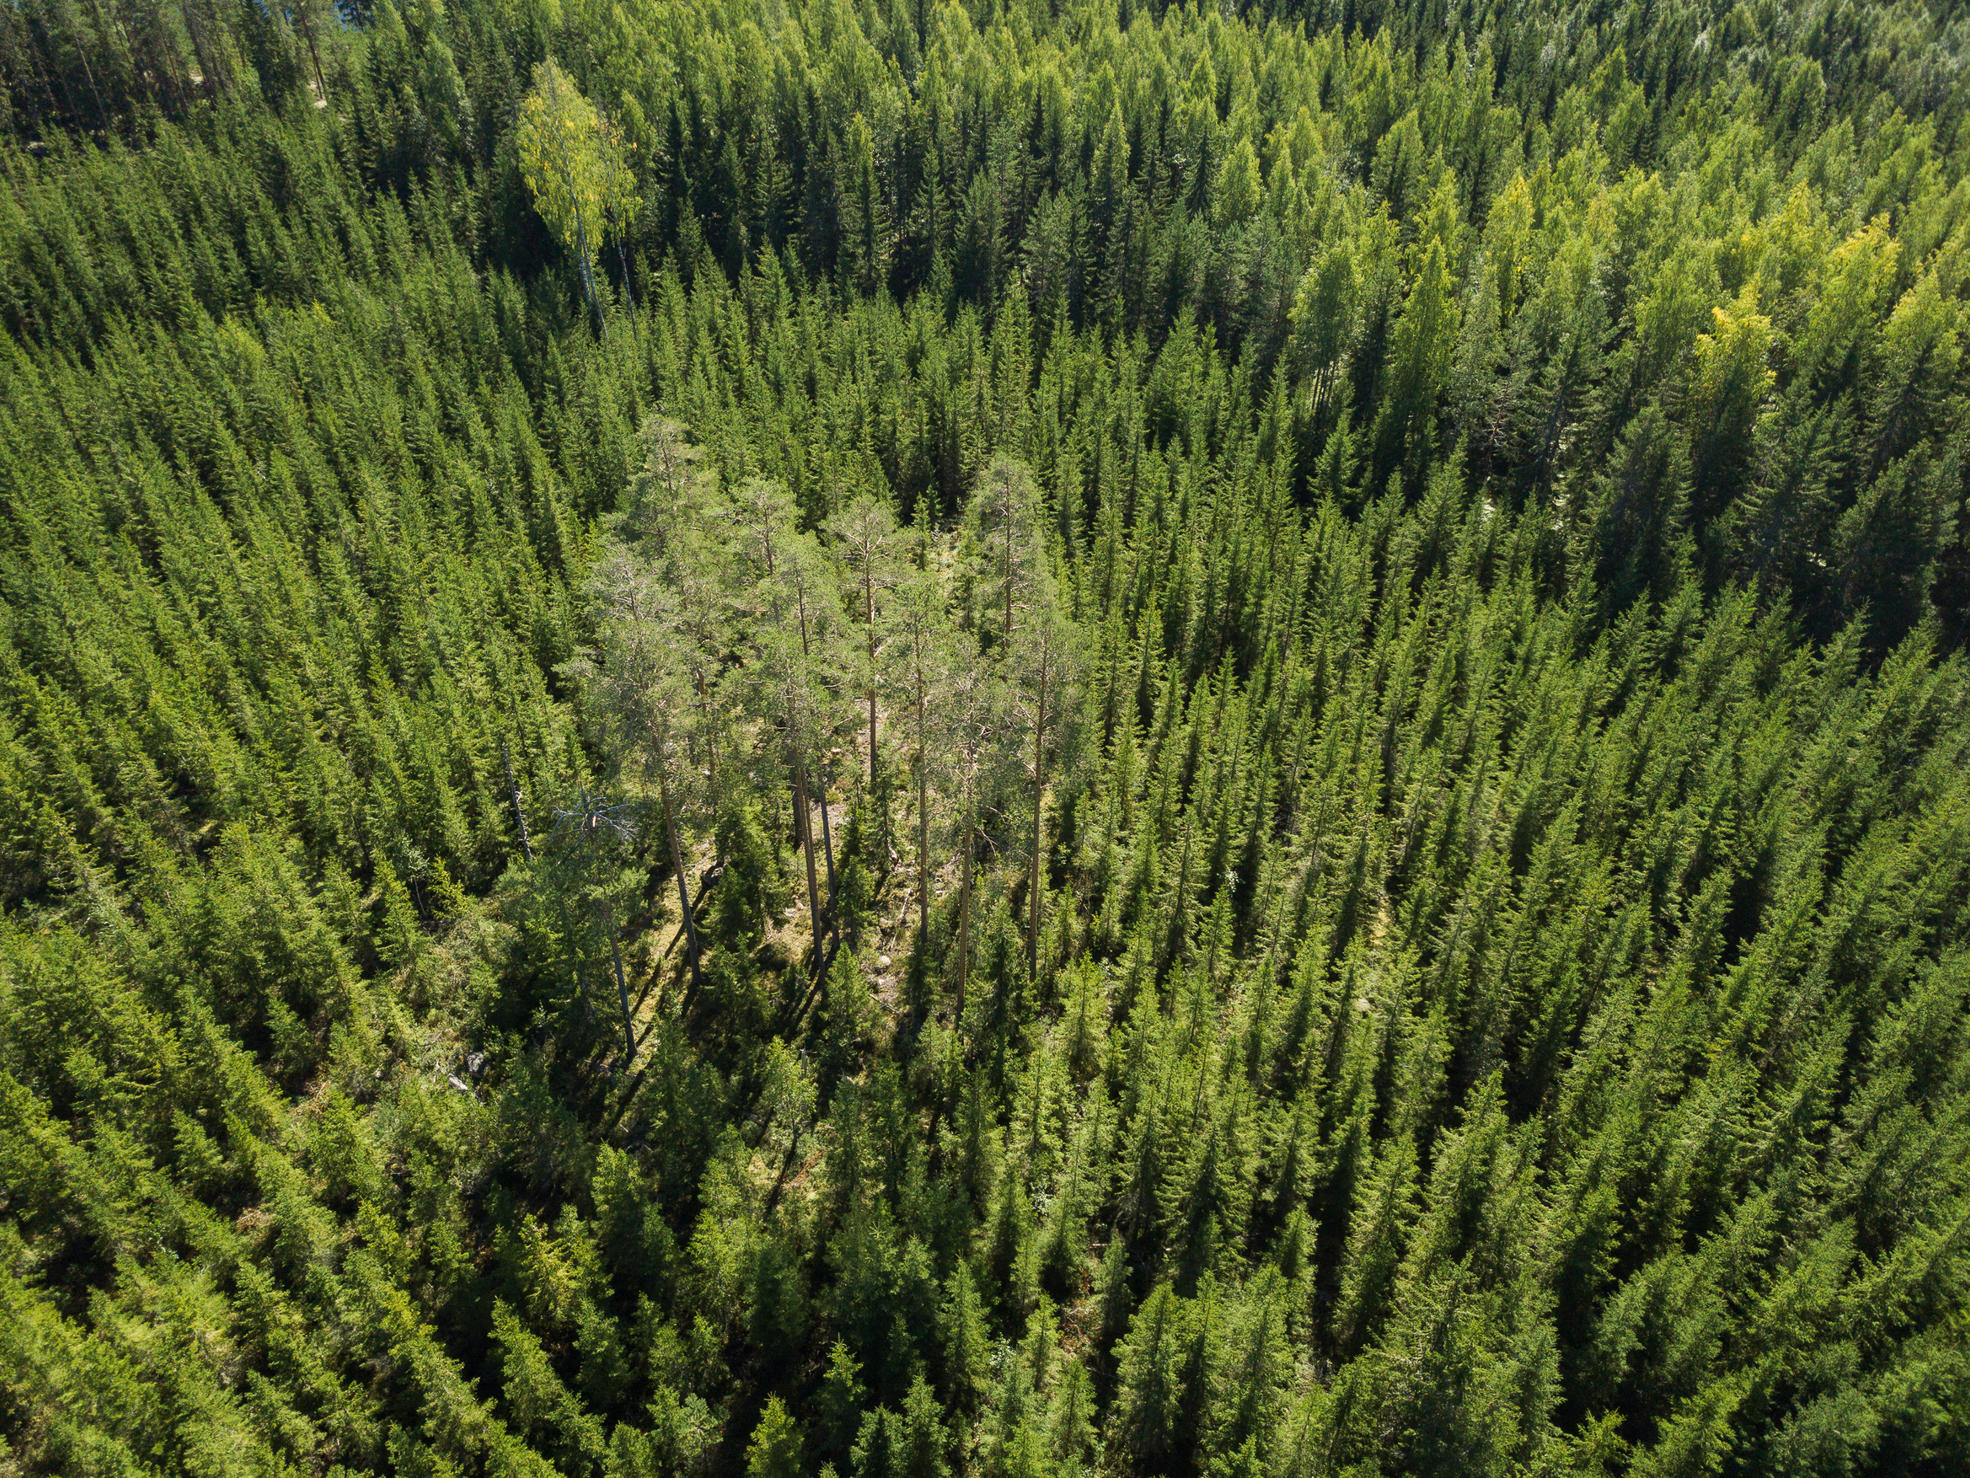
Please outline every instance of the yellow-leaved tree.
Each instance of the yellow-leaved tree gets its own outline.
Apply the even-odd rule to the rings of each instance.
[[[550,57],[535,68],[533,89],[523,103],[518,138],[522,171],[534,205],[557,240],[576,255],[587,299],[600,327],[603,314],[594,284],[593,252],[612,238],[619,249],[637,203],[629,157],[631,149],[608,119]],[[626,258],[623,264],[625,296],[631,295]]]

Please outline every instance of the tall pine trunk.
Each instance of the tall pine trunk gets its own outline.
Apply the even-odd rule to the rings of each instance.
[[[1043,847],[1043,741],[1046,712],[1047,678],[1045,659],[1043,654],[1040,667],[1034,736],[1033,822],[1034,832],[1029,881],[1029,912],[1028,953],[1029,980],[1037,990],[1037,953],[1042,917],[1041,895]]]
[[[1013,583],[1012,579],[1013,549],[1012,505],[1009,494],[1002,509],[1002,519],[1004,527],[1004,550],[1002,566],[1002,575],[1004,590],[1004,638],[1009,651],[1013,625]]]
[[[718,805],[717,756],[717,739],[711,720],[711,711],[707,686],[702,668],[694,667],[693,674],[698,694],[701,716],[704,724],[707,784],[710,801],[710,817],[713,837],[717,836]]]
[[[927,949],[929,936],[930,860],[929,838],[927,721],[923,674],[920,662],[917,669],[916,714],[918,737],[917,770],[918,795],[917,803],[919,866],[919,949]]]
[[[507,741],[502,740],[502,751],[512,808],[515,816],[519,839],[526,859],[530,864],[534,859],[529,830],[522,802],[522,795],[514,770]]]
[[[958,959],[958,985],[954,1025],[962,1019],[968,983],[970,921],[973,861],[972,857],[973,843],[972,828],[967,807],[967,819],[962,831],[962,846]]]
[[[808,787],[804,758],[796,756],[796,775],[810,904],[810,927],[816,963],[821,957],[822,914],[818,906],[818,891],[812,832],[812,804]],[[821,798],[822,821],[831,914],[835,891],[835,883],[831,837],[824,791]],[[804,583],[797,583],[795,588],[803,659],[812,659]]]
[[[625,1033],[625,1065],[633,1065],[636,1043],[633,1018],[628,998],[625,973],[619,946],[618,933],[612,909],[607,921],[615,977],[619,992],[619,1000]]]
[[[797,826],[803,851],[810,915],[810,928],[817,960],[819,956],[821,911],[813,842],[811,808],[804,762],[797,753],[793,761],[793,780]]]
[[[827,882],[828,913],[831,927],[839,928],[834,919],[838,886],[832,845],[828,798],[824,776],[816,797],[822,821],[822,835]]]
[[[635,310],[635,302],[632,288],[630,267],[627,260],[623,237],[619,224],[614,232],[620,266],[623,276],[625,304],[632,315]]]
[[[872,797],[876,791],[877,753],[877,707],[875,685],[875,669],[877,650],[873,604],[873,582],[865,577],[865,618],[869,666],[869,685],[866,691],[868,726],[869,786]]]
[[[585,223],[578,213],[576,219],[576,235],[580,272],[586,296],[594,315],[599,333],[604,330],[604,319],[594,283],[590,248],[587,240]]]
[[[680,900],[681,916],[692,980],[692,991],[694,995],[702,988],[702,980],[699,952],[691,901],[668,783],[665,779],[660,782],[660,793],[672,862]]]

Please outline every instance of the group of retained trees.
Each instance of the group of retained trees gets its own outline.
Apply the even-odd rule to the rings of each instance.
[[[21,0],[0,18],[0,1469],[38,1474],[797,1475],[1952,1474],[1970,1467],[1970,433],[1970,178],[1961,21],[1923,3],[1152,7],[846,3]]]
[[[916,855],[895,907],[927,939],[937,874],[947,853],[958,879],[953,979],[960,1013],[973,958],[974,864],[995,834],[1020,828],[988,824],[1014,796],[1024,825],[1026,972],[1037,974],[1045,895],[1046,797],[1052,756],[1082,661],[1079,632],[1059,593],[1036,484],[1024,464],[1002,455],[981,472],[960,539],[898,525],[887,505],[866,491],[810,532],[785,488],[757,476],[723,486],[676,423],[654,416],[644,429],[645,467],[632,481],[590,582],[596,645],[574,663],[619,781],[651,799],[678,894],[680,933],[694,991],[704,980],[688,853],[726,890],[761,888],[748,868],[726,875],[720,809],[757,810],[760,796],[787,795],[786,818],[804,884],[809,964],[817,974],[863,923],[907,833]],[[756,945],[771,922],[765,910],[720,901],[721,944]],[[851,828],[838,855],[833,818],[848,809]],[[727,967],[748,974],[752,962],[727,959]]]

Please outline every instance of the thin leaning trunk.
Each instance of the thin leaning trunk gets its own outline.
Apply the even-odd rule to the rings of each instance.
[[[326,104],[328,97],[328,91],[322,66],[314,35],[313,23],[310,22],[303,26],[303,32],[306,39],[322,102]]]
[[[872,686],[867,693],[869,744],[869,783],[871,794],[876,790],[877,740],[877,712],[875,691]]]
[[[660,788],[670,852],[680,900],[681,915],[692,979],[692,990],[694,995],[702,986],[699,950],[688,887],[672,802],[666,781]]]
[[[608,929],[615,977],[619,992],[619,999],[625,1034],[625,1065],[633,1065],[636,1042],[633,1019],[626,986],[626,980],[613,913],[608,920]]]
[[[708,691],[702,669],[694,669],[693,677],[698,691],[700,712],[704,726],[706,765],[712,831],[715,840],[717,834],[718,806],[718,787],[716,765],[717,739],[711,720],[711,712]]]
[[[818,906],[818,893],[812,834],[812,806],[808,790],[804,760],[796,758],[796,784],[798,792],[810,902],[810,928],[816,962],[820,960],[822,925],[822,915]],[[835,891],[835,883],[831,836],[823,791],[821,808],[831,913]],[[797,584],[795,588],[803,659],[811,657],[804,584]]]
[[[869,787],[871,795],[875,793],[877,773],[877,708],[875,686],[875,676],[877,652],[876,631],[874,624],[873,581],[865,576],[865,619],[870,677],[866,695],[868,718]]]
[[[1009,649],[1013,626],[1013,521],[1010,488],[1001,488],[1006,496],[1001,512],[1004,535],[1004,548],[1002,572],[1004,591],[1004,637]]]
[[[604,319],[594,285],[592,263],[584,222],[578,213],[575,221],[580,272],[586,295],[595,317],[599,333],[604,330]]]
[[[916,700],[918,739],[917,771],[918,791],[917,811],[919,836],[919,944],[921,949],[928,949],[929,930],[930,868],[929,825],[927,798],[928,784],[928,761],[924,689],[922,675],[919,668]]]
[[[927,778],[921,765],[919,769],[918,820],[919,824],[919,931],[920,943],[927,946],[929,931],[930,868],[929,829],[927,806]]]
[[[807,787],[804,763],[797,755],[792,766],[797,827],[803,851],[810,912],[810,927],[818,959],[821,911],[812,832],[811,806]]]
[[[217,92],[222,84],[219,63],[198,6],[190,0],[180,0],[180,12],[198,62],[201,84],[208,94]]]
[[[630,270],[621,236],[618,231],[616,239],[619,261],[623,276],[625,304],[633,315],[635,309]]]
[[[970,823],[968,819],[963,832],[963,845],[961,869],[958,977],[958,986],[954,1025],[962,1020],[968,982],[970,919],[973,862],[972,858],[973,840]]]
[[[1037,953],[1042,917],[1043,800],[1044,785],[1043,764],[1043,741],[1046,710],[1047,673],[1043,657],[1039,676],[1038,695],[1034,732],[1033,839],[1029,881],[1029,911],[1028,954],[1029,980],[1036,989],[1038,984]]]
[[[534,860],[529,830],[522,802],[522,795],[512,763],[508,743],[502,740],[502,751],[511,802],[525,859],[530,863]]]
[[[88,83],[96,107],[97,127],[105,130],[108,126],[107,112],[93,74],[93,70],[89,63],[86,48],[78,46],[76,50],[77,59],[80,61],[85,79]]]
[[[824,778],[817,795],[822,822],[822,835],[828,887],[828,913],[831,927],[839,928],[835,921],[835,912],[838,887],[832,844],[827,792]]]

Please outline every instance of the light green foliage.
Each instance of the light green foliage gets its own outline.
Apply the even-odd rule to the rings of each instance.
[[[551,57],[535,67],[533,90],[522,103],[516,138],[521,167],[533,204],[557,239],[576,253],[584,285],[599,323],[601,311],[593,281],[593,256],[609,239],[626,231],[635,207],[634,179],[626,155],[628,144]]]
[[[745,1478],[798,1478],[807,1471],[803,1464],[798,1431],[782,1400],[777,1395],[768,1399],[746,1450]]]

